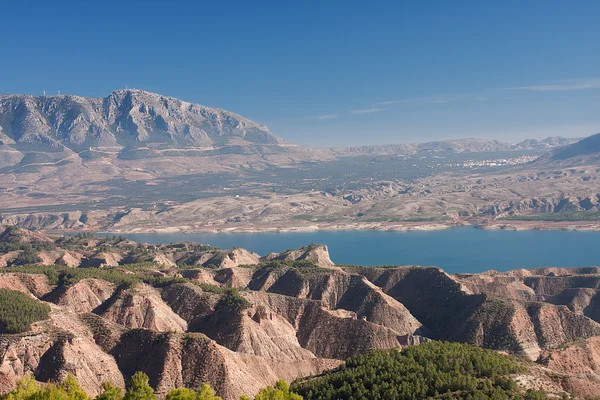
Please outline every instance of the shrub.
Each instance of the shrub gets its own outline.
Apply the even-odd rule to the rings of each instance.
[[[19,266],[20,265],[25,265],[36,264],[42,260],[37,256],[37,252],[33,248],[31,245],[22,246],[22,250],[19,254],[11,263],[11,265]]]
[[[217,309],[227,309],[231,311],[240,311],[250,307],[251,303],[242,296],[239,293],[236,289],[228,288],[219,300],[216,306]]]

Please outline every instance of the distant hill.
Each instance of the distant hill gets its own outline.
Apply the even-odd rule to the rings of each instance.
[[[574,143],[564,146],[558,147],[548,152],[533,163],[532,165],[538,166],[542,166],[546,164],[556,164],[564,166],[569,165],[582,165],[590,163],[594,163],[600,160],[600,133],[599,133],[580,140]]]
[[[333,148],[332,151],[335,155],[342,156],[347,156],[383,154],[405,154],[407,155],[421,153],[474,153],[493,152],[516,151],[546,151],[577,142],[581,138],[550,137],[542,140],[530,139],[514,144],[496,140],[472,138],[449,140],[410,144],[397,144]]]
[[[551,153],[550,159],[554,160],[564,160],[587,156],[591,156],[596,157],[600,156],[600,133],[586,138],[568,146],[557,149]]]
[[[533,139],[528,139],[518,143],[512,146],[512,150],[548,150],[572,144],[578,142],[582,138],[568,138],[557,136],[559,137],[549,137],[545,139],[541,140]]]

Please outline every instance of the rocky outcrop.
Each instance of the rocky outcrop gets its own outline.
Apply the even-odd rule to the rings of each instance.
[[[284,317],[278,314],[263,304],[254,304],[250,308],[243,310],[234,310],[223,307],[217,309],[215,313],[205,317],[200,325],[200,331],[221,345],[239,353],[251,354],[283,362],[295,361],[315,358],[314,354],[301,346],[298,340],[296,328]]]
[[[573,313],[566,306],[557,306],[540,303],[533,303],[528,306],[528,311],[534,325],[540,347],[545,348],[555,347],[567,342],[582,338],[600,335],[600,324],[580,314]]]
[[[224,268],[217,271],[213,278],[214,279],[214,283],[233,288],[245,288],[251,283],[252,279],[255,269],[246,267],[232,267],[228,268]]]
[[[118,266],[123,257],[121,254],[114,252],[100,252],[82,260],[81,266],[85,268],[92,268],[111,267]]]
[[[53,344],[53,340],[49,335],[41,333],[21,335],[0,335],[0,392],[5,393],[15,388],[17,383],[23,376],[35,373],[42,357]]]
[[[53,239],[39,232],[31,231],[27,229],[21,228],[14,226],[9,226],[5,228],[0,227],[3,230],[0,234],[0,242],[7,243],[21,243],[19,244],[28,243],[54,243]]]
[[[260,256],[257,254],[244,249],[239,248],[235,248],[227,253],[227,256],[221,264],[220,263],[220,268],[227,268],[236,267],[240,265],[254,265],[260,263]]]
[[[68,308],[79,313],[86,313],[91,312],[100,306],[114,295],[116,290],[116,286],[108,282],[96,279],[84,279],[70,286],[62,286],[58,288],[50,294],[45,297],[45,300]]]
[[[349,272],[354,272],[362,274],[390,295],[402,303],[428,329],[432,338],[473,343],[484,347],[521,354],[531,359],[536,359],[542,349],[558,345],[567,341],[599,335],[600,324],[583,315],[575,313],[566,307],[527,301],[527,299],[539,295],[527,286],[521,285],[510,276],[495,277],[491,281],[489,274],[476,279],[461,277],[453,278],[436,268],[420,268],[406,267],[389,269],[371,268],[344,268]],[[499,290],[498,282],[509,281],[509,286]],[[503,296],[497,296],[493,293],[498,293]]]
[[[205,317],[213,313],[216,305],[221,295],[204,292],[199,286],[187,283],[185,284],[174,284],[162,289],[162,299],[170,306],[173,311],[187,322],[189,331],[198,331],[199,327]]]
[[[196,387],[205,382],[209,382],[224,399],[237,399],[242,394],[253,395],[262,387],[272,384],[281,376],[288,379],[320,372],[339,363],[334,361],[314,359],[282,363],[253,355],[236,353],[218,345],[202,334],[188,334],[160,333],[138,330],[125,334],[115,353],[121,369],[127,377],[139,370],[144,371],[149,376],[151,385],[156,388],[157,394],[163,395],[172,388],[177,386]]]
[[[99,315],[109,320],[129,328],[144,328],[164,332],[183,332],[187,330],[187,322],[173,311],[162,299],[159,291],[153,287],[143,284],[139,284],[131,288],[120,290],[114,297],[103,309],[98,311]]]
[[[208,284],[220,286],[219,282],[217,282],[214,278],[217,271],[213,270],[209,270],[204,268],[199,268],[197,269],[190,269],[182,271],[181,273],[184,278],[192,280],[197,282],[201,284]]]
[[[557,349],[547,350],[542,353],[539,360],[540,363],[554,371],[565,374],[565,387],[578,398],[589,398],[600,393],[600,337],[594,337],[584,340],[579,340]]]
[[[53,381],[62,381],[70,374],[74,375],[84,390],[91,396],[97,396],[102,390],[102,383],[109,382],[119,387],[124,387],[124,379],[113,357],[107,354],[92,341],[87,338],[76,337],[74,338],[57,340],[41,358],[35,373],[37,379],[44,382]]]
[[[359,274],[363,276],[386,293],[404,305],[417,320],[430,330],[431,338],[446,339],[460,331],[462,325],[485,301],[485,295],[473,295],[458,282],[438,268],[403,267],[395,268],[374,268],[346,267],[345,271]]]
[[[400,346],[398,335],[392,330],[356,317],[356,313],[340,313],[326,309],[321,302],[268,293],[257,293],[249,297],[255,305],[261,305],[265,307],[264,313],[270,316],[270,312],[283,317],[294,327],[299,342],[302,347],[309,350],[318,357],[344,359],[352,355],[372,349],[383,348],[394,348]]]
[[[547,298],[546,301],[552,304],[567,306],[571,311],[578,313],[584,313],[597,321],[600,320],[595,318],[596,316],[595,307],[590,307],[590,304],[597,295],[597,290],[590,288],[566,288],[557,294]]]
[[[328,249],[326,245],[311,244],[311,245],[302,247],[298,249],[289,250],[279,253],[273,253],[263,257],[263,261],[278,260],[290,261],[303,260],[310,261],[319,266],[325,268],[334,266],[334,264],[330,258]]]
[[[50,315],[51,319],[34,325],[31,332],[14,335],[0,335],[0,385],[3,390],[11,390],[19,379],[28,374],[34,375],[36,379],[45,382],[49,380],[63,380],[69,372],[76,377],[85,391],[92,395],[99,394],[103,382],[108,381],[120,387],[124,387],[123,377],[113,357],[107,354],[95,343],[92,333],[76,314],[61,307],[54,306]]]
[[[30,294],[38,298],[40,298],[51,292],[52,288],[49,284],[48,279],[46,275],[36,274],[14,273],[2,273],[0,276],[0,288],[19,291],[23,293]]]
[[[342,271],[333,270],[325,273],[309,273],[303,274],[301,270],[293,268],[273,271],[267,268],[256,272],[250,284],[251,288],[298,298],[306,298],[319,301],[331,310],[344,310],[352,312],[357,317],[394,330],[399,335],[413,335],[423,326],[406,308],[403,304],[385,293],[379,288],[360,275],[352,275]]]
[[[462,284],[468,291],[474,294],[488,294],[496,296],[525,301],[537,300],[536,292],[530,287],[524,284],[522,280],[515,276],[503,275],[498,276],[494,273],[481,273],[483,274],[461,275],[454,276],[456,280]]]
[[[63,252],[55,262],[58,265],[63,265],[69,267],[77,267],[81,265],[83,258],[84,260],[84,255],[80,253],[68,250]]]

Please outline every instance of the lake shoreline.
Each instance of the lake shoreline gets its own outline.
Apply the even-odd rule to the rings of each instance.
[[[600,258],[600,249],[597,245],[600,232],[582,232],[558,230],[536,231],[521,231],[494,229],[478,229],[473,225],[456,227],[452,229],[411,231],[343,230],[329,230],[290,232],[271,231],[267,232],[181,232],[159,233],[108,233],[122,236],[132,241],[154,245],[182,242],[199,243],[221,249],[243,248],[256,254],[265,255],[303,247],[313,243],[326,245],[332,261],[337,264],[350,264],[366,266],[389,265],[404,265],[437,266],[450,273],[477,273],[490,270],[503,271],[522,268],[555,267],[579,267],[597,265]],[[96,233],[99,237],[104,235]]]
[[[119,229],[89,229],[84,231],[102,234],[142,234],[197,233],[269,233],[273,232],[286,233],[293,233],[327,231],[366,231],[399,232],[436,231],[470,226],[476,229],[489,230],[528,231],[581,231],[600,232],[600,221],[577,221],[561,222],[539,221],[508,221],[504,220],[486,221],[477,220],[471,221],[466,220],[458,222],[417,222],[395,223],[340,223],[285,226],[200,226],[156,227],[143,227],[123,230]],[[65,230],[63,231],[47,231],[51,233],[59,233],[63,232],[76,233],[80,230]]]

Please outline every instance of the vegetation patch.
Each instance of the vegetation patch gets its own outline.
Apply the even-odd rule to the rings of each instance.
[[[12,267],[2,269],[1,273],[18,273],[43,274],[47,276],[51,285],[69,286],[78,282],[83,279],[95,279],[104,280],[119,285],[132,286],[138,283],[145,283],[155,287],[163,287],[171,284],[188,282],[188,279],[177,277],[166,277],[154,276],[141,270],[136,274],[125,271],[121,267],[115,268],[70,268],[66,267],[58,268],[50,266],[27,265],[22,267]]]
[[[0,289],[0,333],[19,333],[28,331],[32,323],[43,320],[48,319],[50,311],[50,306],[35,299],[23,293],[17,291],[5,289]]]
[[[263,262],[259,264],[258,268],[273,269],[271,270],[290,268],[296,269],[300,273],[305,275],[323,273],[330,273],[331,269],[321,267],[309,260],[270,260],[272,261]]]
[[[542,392],[534,391],[521,392],[515,381],[510,378],[510,374],[527,372],[525,368],[514,358],[470,345],[455,343],[431,342],[398,350],[374,351],[347,359],[345,365],[316,377],[299,379],[292,384],[292,391],[301,395],[306,399],[370,399],[374,400],[395,399],[521,399],[530,400],[547,398]]]
[[[228,288],[222,295],[216,305],[216,309],[227,309],[231,311],[241,311],[250,307],[251,307],[251,303],[241,295],[239,293],[236,289]]]

